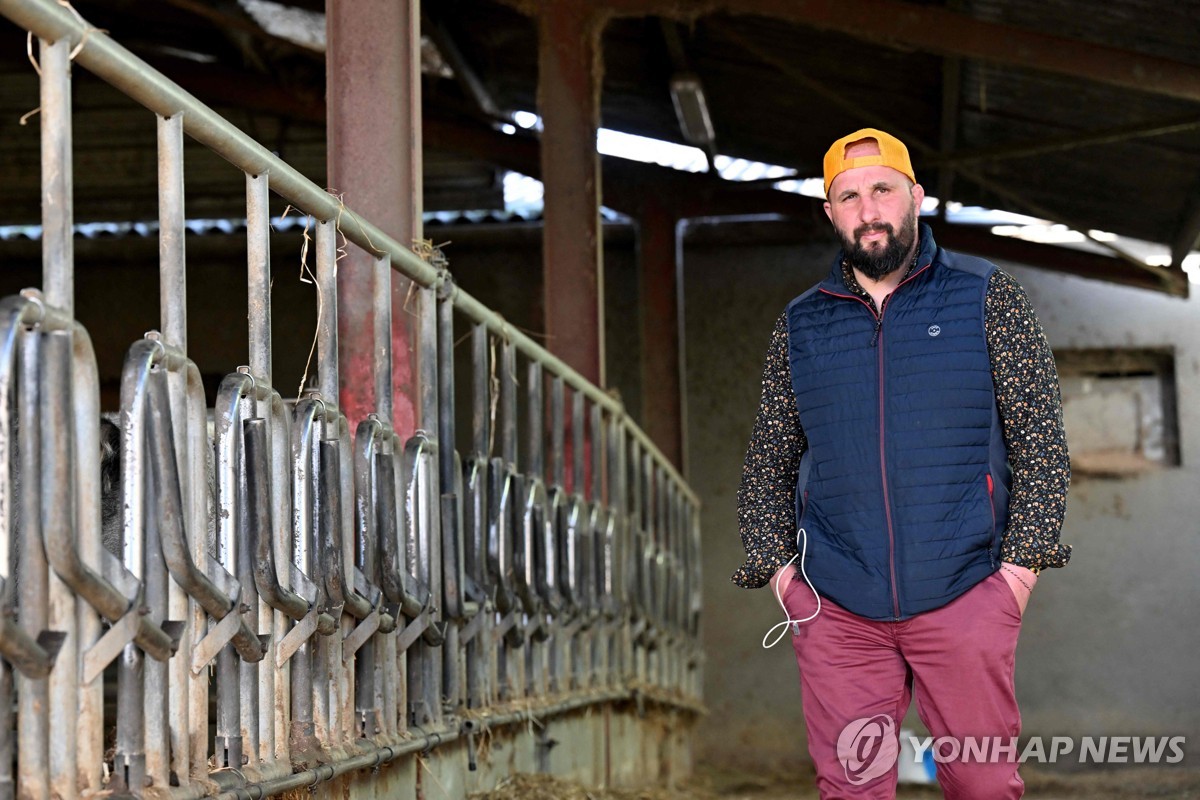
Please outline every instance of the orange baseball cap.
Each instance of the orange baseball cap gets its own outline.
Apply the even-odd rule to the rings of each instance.
[[[915,177],[907,148],[900,140],[885,132],[871,128],[863,128],[834,142],[824,157],[824,186],[826,196],[834,179],[844,171],[854,168],[869,166],[885,166],[897,170],[916,183]],[[880,149],[880,154],[846,158],[845,151],[848,145],[863,140],[874,140]]]

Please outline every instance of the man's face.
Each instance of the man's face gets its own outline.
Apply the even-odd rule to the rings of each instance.
[[[924,197],[922,186],[911,184],[905,176],[890,167],[870,166],[847,170],[836,177],[830,187],[825,209],[842,242],[845,255],[851,265],[870,279],[877,281],[898,269],[910,260],[916,243],[916,221],[920,204]],[[870,140],[851,144],[846,150],[849,157],[878,154],[878,146]]]

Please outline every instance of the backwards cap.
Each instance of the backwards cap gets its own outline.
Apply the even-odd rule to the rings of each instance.
[[[826,196],[834,179],[843,172],[850,169],[869,166],[885,166],[897,170],[916,183],[907,148],[900,140],[885,132],[871,128],[863,128],[834,142],[824,157],[824,186]],[[851,158],[845,156],[846,146],[862,140],[872,140],[877,143],[880,153],[876,155],[868,155]]]

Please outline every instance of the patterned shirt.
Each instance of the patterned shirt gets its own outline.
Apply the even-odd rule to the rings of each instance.
[[[1030,568],[1062,567],[1070,560],[1071,546],[1059,543],[1070,473],[1058,378],[1052,352],[1026,293],[1012,276],[996,268],[989,282],[985,302],[985,330],[997,405],[1012,475],[1007,527],[1002,540],[1001,560]],[[808,445],[799,417],[789,368],[787,312],[776,321],[763,371],[761,401],[745,459],[738,499],[739,532],[748,558],[731,579],[744,588],[760,588],[796,554],[795,490],[800,460]],[[859,284],[848,264],[841,265],[846,286],[876,309],[874,300]]]

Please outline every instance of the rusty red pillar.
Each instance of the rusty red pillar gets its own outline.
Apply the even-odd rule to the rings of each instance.
[[[345,203],[407,247],[422,237],[421,93],[419,3],[415,0],[358,0],[354,3],[327,1],[327,149],[329,189],[343,197]],[[341,405],[353,427],[368,413],[378,408],[373,371],[374,321],[373,301],[375,257],[352,245],[338,264],[338,322]],[[415,429],[416,395],[413,314],[403,308],[410,282],[394,270],[392,276],[392,348],[393,424],[403,436]]]
[[[538,106],[543,123],[541,163],[545,195],[543,266],[544,284],[544,312],[548,349],[597,385],[604,385],[603,255],[599,216],[601,189],[599,157],[595,147],[601,80],[601,19],[591,10],[592,4],[578,0],[542,0],[538,20],[539,46]]]
[[[646,198],[639,220],[638,241],[641,283],[640,317],[642,406],[644,429],[668,459],[682,471],[684,457],[681,323],[682,287],[679,221],[672,210],[650,193]]]

